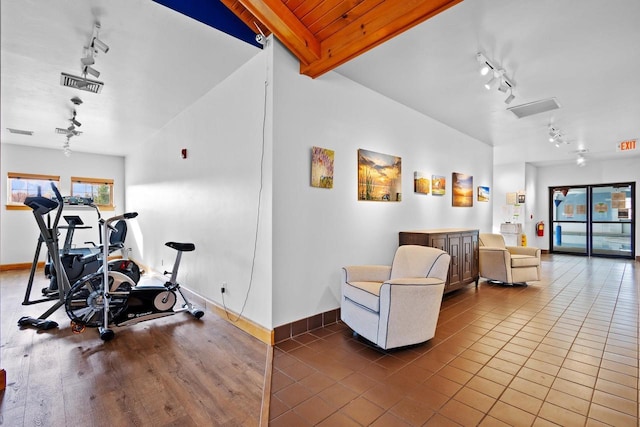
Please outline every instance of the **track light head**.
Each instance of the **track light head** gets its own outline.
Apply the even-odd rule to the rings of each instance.
[[[72,124],[72,126],[75,126],[80,127],[81,125],[81,123],[76,120],[76,112],[74,109],[72,118],[70,120]],[[73,130],[72,128],[71,130]]]
[[[514,100],[515,96],[511,91],[510,93],[506,99],[504,100],[505,104],[509,104]]]
[[[83,102],[79,97],[75,96],[69,100],[75,105],[81,105]]]
[[[94,50],[97,49],[101,50],[103,53],[107,53],[109,50],[109,46],[105,43],[96,37],[94,37],[91,42],[91,46]]]
[[[95,59],[90,55],[87,56],[80,59],[83,66],[87,66],[92,65],[95,63]]]
[[[486,90],[490,90],[494,85],[497,81],[496,77],[494,75],[484,86]]]
[[[86,75],[87,73],[92,75],[97,78],[100,76],[100,72],[88,65],[85,65],[83,68],[83,74]]]

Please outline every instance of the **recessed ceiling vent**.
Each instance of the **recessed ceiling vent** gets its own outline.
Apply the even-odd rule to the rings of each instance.
[[[551,98],[543,100],[537,101],[508,108],[508,110],[515,114],[519,118],[527,117],[533,115],[556,109],[560,108],[560,106],[555,98]]]
[[[98,81],[69,74],[62,72],[60,80],[60,84],[64,86],[86,91],[98,94],[100,93],[105,83]]]
[[[25,135],[32,136],[34,132],[35,131],[24,130],[11,128],[7,128],[8,131],[13,134]]]

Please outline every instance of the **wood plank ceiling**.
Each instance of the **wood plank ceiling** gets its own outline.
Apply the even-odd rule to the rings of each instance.
[[[315,78],[329,71],[458,3],[463,0],[220,0],[224,4],[258,34],[257,25],[267,36],[272,32],[300,61],[301,73]]]

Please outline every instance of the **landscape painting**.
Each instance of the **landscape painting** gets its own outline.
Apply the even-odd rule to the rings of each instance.
[[[454,172],[452,175],[452,206],[457,207],[469,207],[473,206],[473,177],[469,175]]]
[[[332,150],[314,146],[312,149],[311,172],[311,186],[321,188],[333,188],[334,156],[334,151]]]
[[[358,149],[358,200],[375,201],[401,201],[401,158],[395,156],[384,154],[362,149]]]
[[[414,174],[414,193],[429,194],[430,192],[430,180],[427,175],[421,172],[415,171]]]
[[[490,193],[490,188],[485,186],[478,186],[478,190],[477,199],[480,202],[487,202],[489,201]]]
[[[443,195],[445,194],[446,184],[446,178],[443,176],[433,175],[432,178],[432,186],[431,190],[433,195]]]

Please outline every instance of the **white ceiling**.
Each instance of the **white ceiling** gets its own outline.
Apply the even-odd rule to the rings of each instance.
[[[502,148],[527,161],[540,165],[575,161],[576,150],[586,147],[590,159],[629,156],[616,150],[619,141],[640,138],[640,0],[467,0],[338,68],[336,72],[484,142]],[[1,0],[1,142],[61,148],[66,136],[55,134],[55,127],[68,128],[73,106],[69,99],[78,94],[85,102],[76,108],[83,135],[71,139],[72,150],[123,155],[133,143],[145,140],[259,51],[254,47],[148,0]],[[480,76],[475,56],[480,50],[504,69],[516,85],[515,98],[510,107],[555,96],[562,108],[521,119],[506,110],[505,94],[483,89],[487,77]],[[99,95],[60,86],[60,71],[78,75],[83,48],[89,41],[95,19],[103,25],[100,36],[111,48],[107,54],[99,53],[95,65],[105,86]],[[549,122],[562,131],[571,143],[557,148],[547,140]],[[7,127],[34,131],[34,136],[10,135]],[[640,156],[640,148],[631,155]]]

